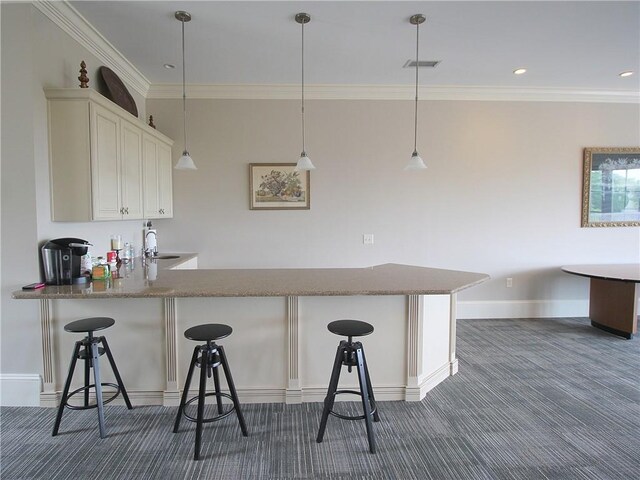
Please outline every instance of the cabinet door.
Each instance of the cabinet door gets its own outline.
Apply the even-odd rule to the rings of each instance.
[[[123,219],[143,219],[142,173],[142,131],[134,125],[122,119],[121,124],[121,195],[121,205],[123,209]]]
[[[157,140],[145,134],[143,138],[143,159],[144,213],[144,218],[157,218],[159,214],[158,179],[158,170],[157,163],[158,149]]]
[[[119,117],[98,105],[90,104],[91,116],[91,163],[93,220],[109,220],[122,218],[121,209],[120,176]]]
[[[172,172],[172,161],[171,148],[167,145],[163,143],[158,143],[158,182],[159,204],[159,210],[161,218],[172,218],[173,216]]]

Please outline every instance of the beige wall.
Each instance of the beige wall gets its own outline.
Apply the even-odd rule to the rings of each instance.
[[[640,228],[581,229],[582,147],[640,145],[640,126],[638,105],[585,103],[420,101],[419,151],[430,167],[424,172],[403,172],[413,146],[412,101],[309,101],[307,105],[307,151],[317,168],[311,175],[311,211],[249,211],[248,164],[252,162],[294,162],[300,151],[299,101],[189,100],[189,149],[199,168],[197,172],[174,172],[174,219],[159,225],[162,243],[171,250],[200,251],[200,268],[267,267],[348,267],[392,262],[485,272],[494,277],[491,282],[460,294],[460,300],[478,302],[568,302],[562,308],[585,304],[588,281],[559,272],[562,264],[640,261]],[[176,140],[177,150],[182,144],[181,100],[148,100],[147,109],[161,130]],[[373,247],[361,243],[365,232],[376,235]],[[506,288],[505,277],[513,277],[513,288]]]

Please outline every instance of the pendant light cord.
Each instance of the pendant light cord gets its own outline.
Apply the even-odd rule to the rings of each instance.
[[[186,91],[185,60],[185,20],[181,20],[182,28],[182,87],[183,109],[183,122],[184,144],[184,152],[187,152],[187,141],[186,118]]]
[[[416,80],[415,91],[415,110],[414,133],[414,153],[417,152],[417,137],[418,115],[418,89],[419,75],[418,71],[419,63],[419,23],[416,23],[416,67],[415,76]]]
[[[304,34],[304,27],[305,23],[304,20],[301,24],[302,28],[302,36],[301,59],[301,85],[302,89],[301,102],[302,129],[302,152],[305,153],[305,113],[304,106],[305,102],[304,91]]]

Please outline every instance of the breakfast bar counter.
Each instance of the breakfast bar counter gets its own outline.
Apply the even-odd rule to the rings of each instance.
[[[146,271],[147,265],[143,262],[124,278],[112,278],[105,287],[104,281],[96,281],[86,285],[47,286],[41,290],[14,291],[13,297],[17,299],[129,298],[239,297],[306,296],[397,295],[420,295],[451,294],[483,282],[489,277],[484,274],[393,264],[387,264],[363,268],[266,269],[207,269],[195,270],[173,269],[181,264],[174,261],[165,265],[161,263],[154,280],[150,280]],[[195,254],[181,255],[180,259],[191,259]],[[128,269],[123,264],[120,269]]]
[[[283,402],[322,401],[325,391],[336,340],[325,328],[330,321],[343,318],[357,318],[373,324],[376,330],[367,340],[368,357],[376,395],[381,400],[419,401],[433,387],[458,370],[455,347],[456,293],[485,281],[489,278],[486,274],[393,264],[361,268],[260,269],[197,269],[197,256],[193,254],[176,254],[179,258],[160,260],[137,260],[135,264],[121,264],[116,278],[82,285],[49,286],[38,290],[13,292],[14,299],[40,300],[44,390],[41,394],[41,406],[56,406],[70,344],[74,339],[62,334],[64,324],[77,318],[102,315],[115,318],[116,324],[110,333],[110,343],[118,358],[126,358],[128,363],[119,364],[133,403],[176,405],[191,346],[185,343],[182,333],[188,327],[203,323],[227,323],[235,332],[228,340],[237,358],[231,359],[240,399],[245,402]]]

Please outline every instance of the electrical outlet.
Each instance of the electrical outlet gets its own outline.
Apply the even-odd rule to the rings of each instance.
[[[508,288],[512,288],[513,284],[513,279],[511,277],[507,277],[509,278],[506,278],[506,287]]]
[[[373,245],[374,243],[374,235],[372,234],[363,234],[363,244],[368,245]]]

